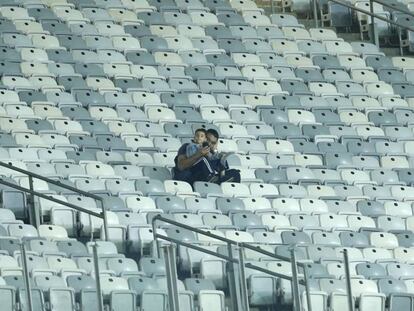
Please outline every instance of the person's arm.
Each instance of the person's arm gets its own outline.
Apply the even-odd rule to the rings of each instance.
[[[201,158],[205,156],[209,153],[210,149],[209,147],[204,147],[200,149],[199,148],[198,152],[193,155],[189,157],[188,157],[184,154],[179,155],[177,159],[177,169],[181,171],[189,168],[193,165]]]

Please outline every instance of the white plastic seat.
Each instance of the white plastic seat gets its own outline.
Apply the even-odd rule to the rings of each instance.
[[[204,28],[200,26],[196,25],[187,25],[183,24],[182,26],[181,24],[177,26],[177,30],[179,34],[191,39],[196,38],[201,38],[206,36]]]
[[[29,15],[27,9],[23,7],[11,6],[3,6],[0,8],[0,12],[2,16],[2,17],[13,20],[32,20],[32,19]]]
[[[351,70],[351,76],[354,81],[360,83],[371,82],[375,82],[379,81],[378,75],[373,71],[372,70],[362,69],[355,69]]]
[[[316,82],[311,82],[313,83],[309,83],[309,90],[314,93],[315,96],[322,96],[337,95],[338,93],[335,85],[330,83]]]
[[[309,31],[311,38],[314,40],[322,41],[337,40],[337,34],[334,30],[330,29],[320,28],[310,28]]]
[[[123,23],[127,22],[130,23],[137,22],[139,21],[135,12],[126,9],[120,8],[109,8],[108,11],[109,15],[112,17],[115,22],[119,23]]]
[[[270,42],[274,51],[279,54],[290,54],[288,53],[296,54],[300,54],[300,52],[298,46],[295,41],[291,41],[284,39],[274,39]]]
[[[399,68],[403,70],[404,71],[409,70],[413,70],[414,68],[414,58],[410,57],[401,57],[395,56],[397,57],[392,57],[392,61],[394,66]]]
[[[199,11],[200,12],[195,11],[197,12],[189,12],[189,14],[194,24],[202,26],[216,25],[220,24],[215,14]]]
[[[349,226],[352,230],[359,230],[361,227],[374,228],[376,227],[374,220],[370,217],[357,215],[351,215],[347,217]]]
[[[313,113],[309,111],[305,110],[293,109],[289,109],[288,112],[288,118],[290,123],[297,124],[312,123],[316,123],[315,117]]]
[[[323,42],[323,44],[328,52],[328,53],[339,56],[339,60],[342,55],[343,57],[356,55],[357,54],[353,52],[353,49],[350,43],[343,41],[336,40],[334,41],[328,40]]]
[[[389,249],[393,249],[399,246],[397,238],[394,234],[385,232],[372,232],[370,235],[370,244],[376,247]]]
[[[343,56],[338,56],[338,58],[340,65],[344,67],[348,70],[356,69],[360,69],[367,68],[364,59],[361,58],[356,56],[345,55]]]
[[[241,197],[245,197],[250,196],[250,191],[247,185],[243,184],[231,183],[226,182],[221,184],[221,188],[224,194],[228,196]]]
[[[95,22],[95,25],[99,33],[100,34],[107,37],[120,36],[125,36],[126,34],[123,27],[120,25],[109,22]]]
[[[154,57],[156,61],[157,62],[163,65],[180,66],[184,65],[184,64],[179,54],[170,52],[154,52]]]

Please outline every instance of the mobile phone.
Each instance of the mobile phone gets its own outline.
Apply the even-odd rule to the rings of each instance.
[[[202,147],[208,147],[209,145],[209,143],[207,142],[203,142]]]

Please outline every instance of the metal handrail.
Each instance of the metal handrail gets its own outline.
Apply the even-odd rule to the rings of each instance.
[[[152,218],[152,232],[156,246],[154,250],[157,256],[160,257],[160,247],[158,239],[161,239],[170,242],[202,252],[225,260],[228,262],[240,265],[244,263],[243,258],[238,259],[233,257],[232,245],[238,246],[241,254],[241,249],[246,248],[260,253],[278,260],[291,262],[293,270],[296,270],[298,266],[302,267],[304,270],[304,277],[300,277],[293,271],[292,276],[279,273],[260,267],[251,263],[245,263],[244,266],[251,269],[268,274],[275,277],[285,279],[292,282],[294,300],[294,304],[297,310],[301,310],[301,304],[299,295],[299,284],[305,286],[307,297],[307,307],[308,311],[312,311],[309,291],[310,291],[306,270],[306,265],[302,263],[298,263],[295,258],[294,250],[291,251],[291,258],[284,256],[274,254],[261,249],[244,242],[239,242],[223,237],[214,234],[207,231],[192,227],[164,217],[159,214]],[[224,255],[201,247],[191,243],[184,242],[180,240],[157,233],[156,221],[161,221],[194,232],[213,238],[226,243],[229,250],[229,256]],[[243,293],[243,289],[241,289],[242,295]]]
[[[106,209],[102,197],[82,190],[62,183],[46,177],[40,175],[6,163],[0,161],[0,167],[4,167],[17,172],[27,175],[29,178],[29,189],[9,182],[4,180],[0,177],[0,183],[6,186],[26,193],[30,195],[31,197],[36,196],[62,205],[79,211],[90,215],[95,217],[103,219],[103,223],[105,235],[105,240],[108,240],[108,231]],[[96,200],[100,202],[102,210],[102,212],[98,213],[70,203],[55,198],[51,196],[34,190],[33,187],[33,178],[35,178],[60,187],[82,195]],[[34,215],[36,226],[39,225],[38,220],[38,216]],[[31,200],[32,207],[34,211],[34,202],[35,201]]]
[[[367,11],[363,9],[358,8],[350,4],[337,0],[328,0],[329,2],[333,2],[359,12],[370,16],[377,19],[384,21],[398,27],[403,28],[410,31],[414,31],[414,28],[409,26],[403,25],[394,21],[390,19],[388,19],[382,16],[371,12],[372,11]],[[375,0],[371,0],[369,1],[373,1]]]
[[[155,222],[160,221],[167,223],[201,234],[221,241],[227,243],[234,245],[241,246],[260,253],[278,260],[290,262],[292,260],[288,257],[279,255],[271,253],[267,251],[263,250],[256,246],[253,246],[247,243],[243,242],[239,242],[208,232],[204,230],[192,227],[164,217],[160,213],[152,218],[152,225],[153,229],[154,239],[155,240],[157,234],[155,230],[156,229]],[[304,267],[306,265],[302,263],[298,263],[297,262],[298,266]]]
[[[410,11],[397,7],[394,7],[393,5],[381,0],[372,0],[370,1],[378,3],[385,7],[390,8],[401,13],[403,13],[411,16],[414,17],[414,13]]]
[[[414,13],[398,8],[396,8],[380,0],[370,0],[370,11],[365,10],[354,6],[354,5],[337,0],[326,0],[329,2],[333,2],[337,4],[358,12],[365,14],[371,17],[372,37],[373,43],[379,47],[378,39],[376,33],[374,20],[377,19],[398,27],[398,29],[403,29],[414,32],[414,27],[407,26],[396,22],[391,19],[386,18],[373,12],[373,3],[376,2],[390,8],[392,8],[397,11],[407,14],[414,17]],[[314,8],[313,17],[315,21],[315,25],[318,25],[318,17],[317,10]],[[318,2],[318,6],[320,6],[319,2]],[[316,1],[320,0],[313,0]]]

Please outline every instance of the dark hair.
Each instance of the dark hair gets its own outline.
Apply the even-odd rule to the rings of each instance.
[[[219,139],[219,133],[214,129],[208,129],[206,132],[206,134],[210,134],[212,135],[217,139]]]
[[[197,134],[199,132],[204,132],[202,133],[207,134],[207,131],[203,128],[199,128],[195,130],[195,134]]]

